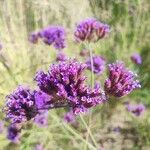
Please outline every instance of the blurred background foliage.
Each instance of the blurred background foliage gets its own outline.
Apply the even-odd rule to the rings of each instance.
[[[71,57],[77,57],[83,46],[74,44],[73,35],[73,31],[77,23],[83,19],[91,17],[97,18],[101,21],[111,25],[111,32],[108,38],[101,41],[95,44],[92,44],[92,48],[96,54],[104,56],[109,64],[110,63],[116,60],[123,60],[129,68],[134,69],[139,76],[143,88],[134,92],[128,97],[126,99],[145,103],[147,108],[150,106],[150,46],[149,42],[150,36],[150,5],[149,0],[72,0],[71,1],[65,0],[12,0],[0,0],[0,41],[4,47],[0,52],[0,99],[1,97],[0,105],[2,109],[5,100],[5,96],[19,84],[25,84],[34,87],[33,77],[38,69],[47,69],[50,63],[56,60],[55,59],[56,54],[54,49],[41,43],[34,45],[28,42],[28,36],[30,32],[35,31],[51,24],[56,25],[62,25],[66,27],[68,35],[68,46],[65,50],[66,54]],[[58,115],[60,112],[55,110],[50,113],[50,125],[48,128],[49,133],[47,133],[47,129],[40,129],[36,128],[26,132],[26,137],[23,138],[23,144],[18,148],[23,150],[25,149],[30,150],[34,144],[37,142],[41,135],[45,135],[46,140],[42,137],[41,141],[45,144],[49,143],[46,147],[46,149],[75,150],[84,148],[85,143],[81,139],[79,132],[75,133],[73,129],[64,123],[62,127],[59,125],[62,121]],[[142,141],[142,145],[149,145],[150,133],[147,132],[149,123],[144,122],[135,127],[138,139],[146,138],[148,139]],[[134,52],[138,52],[141,54],[143,61],[142,65],[138,66],[135,65],[131,62],[130,57]],[[6,146],[8,142],[3,136],[0,142],[1,146],[0,149],[10,149],[2,146]],[[101,130],[101,121],[97,118],[101,115],[97,114],[93,122],[97,120],[96,127]],[[94,133],[94,137],[99,137],[100,131]],[[141,149],[138,146],[134,149]],[[120,106],[119,111],[123,108]],[[104,80],[106,77],[102,77]]]

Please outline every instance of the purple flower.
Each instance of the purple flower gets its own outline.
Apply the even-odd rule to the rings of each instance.
[[[38,41],[38,37],[39,39],[38,34],[37,32],[32,32],[29,36],[29,41],[34,44],[36,44]]]
[[[0,49],[1,51],[3,47],[1,43],[0,44]]]
[[[36,145],[34,150],[44,150],[43,146],[40,144],[38,144]]]
[[[86,86],[85,81],[86,77],[83,74],[86,68],[86,65],[78,62],[74,60],[70,60],[63,62],[59,62],[58,64],[54,64],[50,66],[48,73],[45,73],[41,71],[36,74],[35,79],[36,80],[39,87],[42,91],[48,94],[52,97],[51,101],[55,108],[63,105],[66,106],[66,105],[72,108],[74,113],[76,114],[82,112],[84,112],[89,108],[105,101],[106,99],[104,92],[101,90],[99,86],[95,86],[94,89],[90,89],[92,88]]]
[[[127,104],[126,107],[127,110],[137,116],[140,116],[145,110],[145,106],[142,104],[133,105],[131,104]]]
[[[48,123],[48,111],[43,111],[45,112],[42,112],[35,116],[37,117],[34,118],[34,122],[40,127],[47,127]]]
[[[35,104],[38,110],[40,111],[41,110],[45,110],[51,107],[53,107],[52,96],[49,95],[39,90],[40,91],[35,91],[34,97],[35,99]]]
[[[29,120],[34,117],[37,113],[37,109],[35,104],[34,93],[29,89],[22,86],[19,86],[15,91],[6,97],[6,105],[5,109],[6,113],[6,117],[11,120],[12,123],[20,123]]]
[[[0,121],[0,134],[3,132],[4,128],[4,122],[2,121]]]
[[[17,143],[19,140],[19,134],[20,130],[18,128],[15,124],[11,124],[8,128],[7,133],[7,138],[12,142]]]
[[[53,45],[56,49],[60,50],[64,48],[65,48],[65,42],[66,34],[64,28],[60,26],[49,26],[45,28],[40,31],[39,30],[38,36],[43,39],[43,42],[48,45]]]
[[[109,67],[109,77],[110,78],[106,79],[105,84],[105,91],[107,94],[112,95],[116,97],[121,97],[128,94],[134,90],[134,89],[138,88],[142,87],[141,86],[138,80],[135,80],[136,76],[133,72],[128,70],[128,68],[127,70],[122,62],[115,62],[117,63],[110,64]]]
[[[64,115],[64,119],[67,123],[71,123],[71,124],[76,122],[74,113],[71,111],[69,112],[68,112]]]
[[[81,22],[78,24],[74,33],[74,34],[76,41],[84,41],[86,40],[90,42],[91,41],[95,42],[104,37],[109,33],[110,29],[108,25],[100,22],[97,19],[93,18],[88,18],[90,19],[86,19]]]
[[[66,61],[67,60],[67,56],[62,52],[60,52],[57,54],[56,61]]]
[[[93,72],[96,74],[101,74],[103,71],[105,67],[105,61],[103,57],[99,56],[94,56],[93,59]],[[90,58],[89,58],[86,63],[88,67],[86,67],[90,70],[92,70],[91,62]]]
[[[142,64],[142,60],[141,56],[137,53],[134,53],[131,57],[131,59],[134,63],[138,65]]]

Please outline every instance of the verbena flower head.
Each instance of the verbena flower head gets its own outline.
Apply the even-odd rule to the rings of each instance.
[[[110,32],[110,27],[106,24],[102,23],[96,19],[94,18],[88,18],[90,19],[86,19],[81,22],[78,24],[74,33],[74,34],[76,41],[87,41],[91,42],[91,41],[95,42],[104,37]]]
[[[141,56],[137,53],[134,53],[131,57],[131,59],[134,63],[138,65],[142,64],[142,60]]]
[[[35,77],[35,79],[37,82],[40,89],[44,92],[48,94],[52,97],[51,102],[52,102],[54,106],[58,106],[66,104],[67,105],[72,108],[74,113],[78,113],[83,112],[87,109],[89,108],[105,101],[105,95],[101,89],[97,86],[96,85],[94,89],[90,89],[92,88],[86,86],[85,81],[86,77],[83,74],[86,68],[86,65],[78,62],[75,60],[70,60],[63,62],[59,62],[58,64],[54,64],[50,66],[48,73],[44,73],[43,71],[38,72]]]
[[[39,41],[38,40],[39,37],[37,32],[32,32],[29,36],[29,41],[34,44],[35,44]]]
[[[71,123],[71,124],[76,122],[74,113],[71,111],[69,112],[67,112],[64,116],[64,121],[68,122],[66,123]]]
[[[37,109],[35,104],[34,93],[29,89],[25,87],[21,86],[19,86],[16,90],[6,97],[6,105],[5,109],[6,113],[6,117],[11,120],[12,123],[20,123],[29,120],[34,117],[37,113]]]
[[[67,56],[62,52],[60,52],[57,54],[56,61],[66,61],[67,60]]]
[[[123,63],[121,62],[115,62],[117,63],[110,64],[109,67],[109,77],[110,78],[106,79],[105,84],[105,92],[110,95],[112,95],[116,97],[121,97],[130,93],[135,89],[138,88],[142,87],[141,86],[138,80],[134,79],[136,78],[136,74],[135,74],[131,71],[130,71],[126,68],[125,67]]]
[[[126,107],[127,110],[132,113],[136,116],[140,116],[145,110],[145,106],[142,104],[132,105],[134,104],[127,104]]]
[[[93,59],[93,72],[96,74],[101,74],[103,71],[105,67],[105,61],[103,57],[99,56],[95,56],[91,59]],[[90,70],[92,70],[91,62],[90,58],[89,58],[86,63],[88,67],[86,67]]]
[[[12,142],[17,143],[19,140],[19,132],[20,132],[18,128],[15,124],[12,124],[8,127],[7,132],[7,138]]]
[[[42,110],[42,112],[35,116],[34,121],[39,127],[47,127],[48,125],[48,111],[44,111],[44,113]]]
[[[60,26],[49,26],[45,28],[40,31],[39,32],[38,36],[43,39],[44,43],[48,45],[53,45],[56,49],[60,50],[64,48],[65,48],[65,42],[66,34],[64,28]]]

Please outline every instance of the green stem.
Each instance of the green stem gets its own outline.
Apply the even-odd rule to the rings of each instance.
[[[88,44],[89,49],[90,53],[90,57],[91,65],[91,83],[92,89],[94,86],[94,70],[93,59],[93,55],[92,50],[90,46],[90,44]]]
[[[92,141],[95,146],[96,148],[97,146],[97,144],[91,132],[90,127],[89,128],[87,124],[81,115],[80,116],[81,120],[86,128],[86,129],[88,133],[88,135],[90,135]]]

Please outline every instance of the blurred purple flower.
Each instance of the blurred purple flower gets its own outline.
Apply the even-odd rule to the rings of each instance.
[[[60,50],[66,47],[65,42],[66,37],[66,33],[63,27],[59,26],[49,26],[45,28],[40,31],[39,30],[38,36],[43,39],[43,42],[48,45],[52,45],[53,43],[53,45],[56,49]]]
[[[76,41],[81,42],[79,41],[84,41],[86,40],[90,42],[91,41],[95,42],[104,37],[110,32],[110,27],[106,24],[99,22],[97,19],[93,18],[89,18],[84,20],[78,24],[74,33],[74,34]]]
[[[12,123],[20,123],[29,120],[34,117],[37,113],[37,109],[35,104],[34,93],[29,89],[22,86],[19,86],[15,91],[6,97],[6,104],[5,109],[6,113],[6,117],[11,120]]]
[[[1,51],[3,47],[1,43],[0,44],[0,49]]]
[[[39,39],[38,34],[37,32],[32,32],[29,36],[29,41],[34,44],[36,44],[38,41],[38,37]]]
[[[64,106],[68,106],[73,108],[73,112],[76,114],[81,113],[79,112],[84,112],[89,108],[98,104],[103,103],[106,99],[104,92],[101,90],[99,86],[95,86],[94,89],[90,89],[92,88],[86,86],[85,81],[86,77],[83,74],[86,68],[86,65],[78,62],[74,60],[70,60],[63,62],[59,62],[58,64],[54,64],[50,66],[48,73],[45,73],[41,71],[36,74],[35,79],[36,80],[39,87],[42,91],[48,94],[52,97],[51,102],[53,103],[54,107]]]
[[[140,116],[145,110],[145,106],[142,104],[133,105],[131,104],[127,104],[126,107],[127,110],[137,116]]]
[[[141,54],[135,53],[131,56],[131,59],[134,63],[138,65],[142,64],[142,59],[140,55]]]
[[[40,144],[38,144],[36,145],[34,150],[44,150],[43,146]]]
[[[110,64],[109,67],[109,77],[110,78],[106,79],[105,84],[105,91],[107,94],[112,95],[116,97],[121,97],[126,95],[133,91],[134,89],[138,88],[142,87],[141,86],[138,80],[135,80],[136,76],[132,71],[127,70],[122,62],[115,62],[117,63]]]
[[[93,59],[93,72],[96,74],[101,74],[103,71],[105,67],[105,61],[103,57],[99,56],[94,56]],[[90,70],[92,70],[91,66],[91,62],[90,58],[89,58],[86,63],[88,67],[86,67]]]
[[[3,132],[4,128],[4,122],[2,121],[0,121],[0,134]]]
[[[39,90],[40,91],[35,91],[34,98],[35,98],[35,102],[36,106],[39,111],[41,110],[45,110],[51,107],[53,107],[53,104],[51,103],[53,103],[51,99],[53,98],[49,95]]]
[[[76,122],[74,113],[71,111],[69,112],[68,112],[64,115],[64,119],[67,123],[71,123],[71,124]]]
[[[114,132],[119,133],[121,129],[119,126],[118,127],[114,127],[113,130]]]
[[[56,61],[66,61],[67,60],[67,56],[62,52],[60,52],[57,54]]]
[[[42,112],[35,116],[34,121],[39,127],[47,127],[48,125],[48,111],[44,111],[44,113],[42,110]]]
[[[19,132],[20,132],[16,125],[15,124],[11,124],[8,128],[7,133],[7,138],[12,142],[17,143],[19,140]]]

